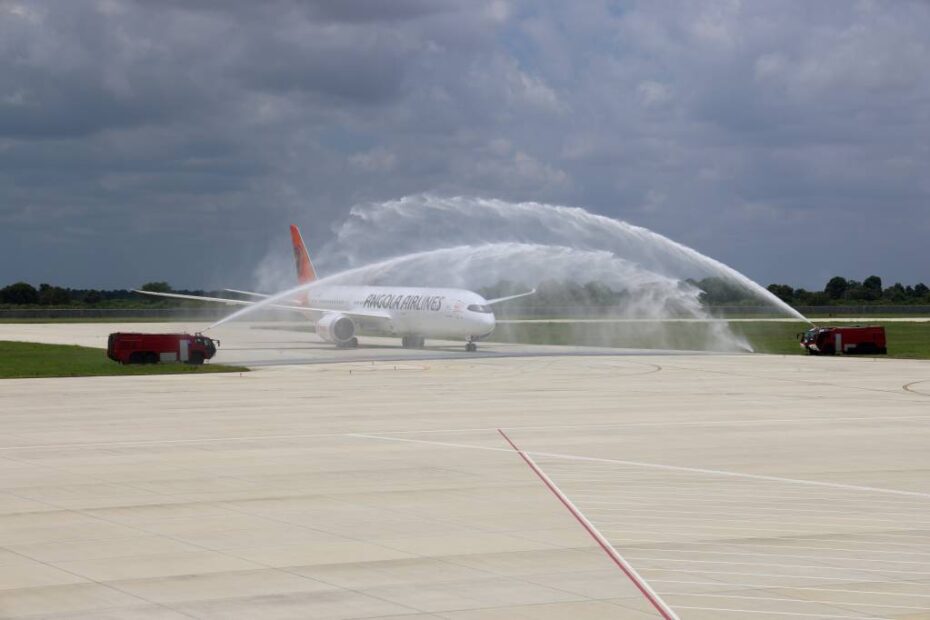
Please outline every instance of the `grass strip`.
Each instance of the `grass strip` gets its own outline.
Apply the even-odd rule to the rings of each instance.
[[[613,323],[554,323],[519,323],[498,325],[489,341],[505,342],[653,349],[673,349],[700,350],[714,348],[712,344],[721,342],[715,325],[711,323],[665,323],[661,322]],[[807,353],[799,346],[797,335],[810,327],[801,321],[787,323],[758,321],[729,323],[730,330],[750,343],[754,351],[759,353],[803,355]],[[930,322],[886,323],[888,358],[930,359]],[[883,324],[879,321],[867,321],[863,324]],[[828,320],[820,320],[818,324],[829,325]]]
[[[76,377],[85,376],[155,375],[172,374],[195,374],[233,372],[244,372],[249,369],[243,367],[208,363],[198,366],[181,363],[161,363],[149,365],[122,365],[107,358],[105,350],[101,349],[70,345],[41,344],[28,342],[0,341],[0,378]]]

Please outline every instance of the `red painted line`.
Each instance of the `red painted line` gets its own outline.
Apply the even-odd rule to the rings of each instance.
[[[533,459],[518,447],[503,430],[497,429],[499,433],[518,454],[537,476],[596,542],[611,559],[640,591],[665,620],[680,620],[676,613],[669,607],[638,573],[613,547],[574,505],[555,484],[536,464]]]

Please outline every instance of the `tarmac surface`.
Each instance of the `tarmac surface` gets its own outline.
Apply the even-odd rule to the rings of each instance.
[[[239,324],[210,334],[224,341],[216,361],[256,366],[249,373],[10,380],[0,381],[0,618],[443,618],[461,620],[527,618],[658,618],[662,617],[560,499],[560,493],[682,619],[930,618],[930,362],[909,360],[701,354],[491,345],[468,357],[455,342],[421,351],[401,350],[382,341],[349,352],[319,345],[312,334]],[[0,324],[0,338],[102,346],[109,331],[176,331],[186,325]],[[551,489],[497,431],[500,427],[550,480]]]

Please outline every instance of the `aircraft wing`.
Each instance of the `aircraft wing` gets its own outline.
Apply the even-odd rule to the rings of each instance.
[[[337,312],[346,316],[369,319],[390,319],[389,315],[382,311],[373,310],[357,311],[325,309],[299,305],[277,304],[266,304],[267,307],[316,314],[321,314]],[[167,293],[138,290],[132,292],[153,296],[224,304],[229,305],[246,306],[255,305],[259,301],[252,301],[213,297],[200,296],[175,293]]]
[[[261,298],[266,298],[271,295],[254,292],[235,289],[225,288],[227,289],[223,289],[228,292],[250,296]]]
[[[506,301],[528,296],[537,293],[535,288],[528,292],[509,296],[493,299],[487,301],[487,305],[492,305]]]
[[[250,296],[255,298],[264,299],[271,297],[271,295],[249,291],[235,289],[225,288],[224,291],[242,295]],[[293,301],[294,304],[301,304],[301,302],[298,298]]]
[[[182,294],[178,293],[169,293],[138,290],[133,290],[133,292],[145,295],[169,298],[199,301],[217,303],[228,305],[244,306],[253,305],[259,302],[243,300]],[[269,304],[269,307],[299,311],[312,310],[304,306],[289,305],[283,304]]]

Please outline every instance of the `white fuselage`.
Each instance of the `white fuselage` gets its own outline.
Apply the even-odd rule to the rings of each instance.
[[[495,317],[485,299],[476,293],[462,289],[440,288],[360,286],[341,285],[337,286],[322,286],[308,290],[306,304],[325,311],[321,314],[347,312],[355,323],[360,334],[375,335],[408,336],[454,339],[477,339],[489,335],[495,328]],[[376,312],[385,316],[388,320],[369,320],[350,313]]]

